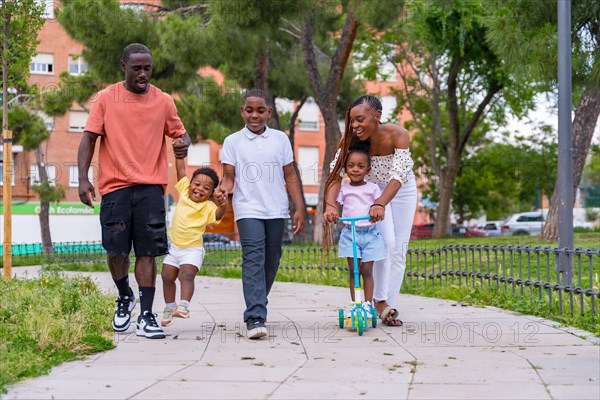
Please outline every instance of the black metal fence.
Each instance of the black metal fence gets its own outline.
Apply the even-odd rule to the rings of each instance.
[[[440,291],[477,291],[510,298],[536,302],[547,306],[551,313],[561,316],[582,316],[592,324],[597,324],[600,304],[600,249],[564,249],[535,246],[448,245],[433,250],[419,249],[408,249],[403,292],[436,296]],[[315,245],[293,245],[284,247],[279,275],[283,280],[330,284],[347,285],[348,274],[346,261],[337,257],[334,248],[325,256],[323,249]],[[12,245],[14,265],[72,265],[85,267],[96,264],[104,269],[106,255],[99,242],[77,242],[73,243],[55,243],[53,254],[41,254],[41,244]],[[203,269],[212,274],[222,273],[226,269],[241,271],[241,250],[238,246],[212,246],[207,249]],[[567,256],[573,268],[572,281],[566,283],[561,273],[556,273],[560,254]]]
[[[528,246],[449,245],[433,250],[409,250],[407,257],[407,267],[404,285],[418,292],[434,292],[436,287],[478,290],[485,291],[500,295],[546,303],[549,309],[559,315],[580,315],[589,317],[591,322],[598,322],[600,298],[600,249],[563,249],[548,247]],[[572,282],[566,282],[562,273],[557,273],[559,256],[565,254],[573,268]]]

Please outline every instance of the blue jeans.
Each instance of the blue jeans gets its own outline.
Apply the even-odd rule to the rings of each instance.
[[[282,239],[284,228],[284,219],[264,219],[244,218],[237,221],[242,251],[242,277],[243,291],[246,307],[244,314],[244,322],[249,323],[257,320],[266,321],[267,315],[267,298],[275,279],[279,266],[282,250]]]

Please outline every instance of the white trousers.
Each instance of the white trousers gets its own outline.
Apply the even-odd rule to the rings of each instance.
[[[384,239],[387,255],[384,260],[375,261],[373,269],[374,281],[374,301],[386,301],[389,306],[395,307],[404,277],[406,266],[406,256],[417,203],[417,190],[415,178],[411,175],[407,183],[402,186],[390,203],[386,206],[384,220],[377,223],[379,229]],[[382,190],[386,185],[380,185]]]

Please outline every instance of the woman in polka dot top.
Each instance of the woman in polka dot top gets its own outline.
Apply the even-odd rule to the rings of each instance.
[[[331,223],[340,218],[335,200],[339,192],[347,155],[350,148],[362,147],[367,149],[371,157],[371,171],[365,179],[378,185],[382,191],[381,195],[370,208],[371,221],[377,221],[378,227],[385,241],[387,254],[386,259],[375,262],[373,271],[375,280],[374,295],[375,308],[383,324],[390,326],[402,326],[396,304],[404,276],[406,264],[406,255],[417,202],[417,192],[409,144],[410,136],[406,130],[396,124],[381,124],[382,104],[375,96],[365,95],[355,100],[347,110],[345,120],[345,131],[334,160],[331,164],[331,172],[326,182],[323,202],[324,219]]]

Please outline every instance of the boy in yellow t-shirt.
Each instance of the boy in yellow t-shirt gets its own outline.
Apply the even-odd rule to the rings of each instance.
[[[227,210],[227,195],[218,188],[219,179],[216,173],[212,168],[206,167],[199,168],[193,173],[191,181],[186,175],[184,158],[176,158],[176,165],[178,182],[175,187],[181,197],[177,204],[169,234],[171,241],[169,245],[169,253],[164,257],[162,274],[164,298],[166,304],[161,325],[165,327],[173,324],[173,317],[189,318],[188,307],[194,291],[194,279],[202,264],[204,253],[202,236],[208,224],[220,222]],[[181,285],[181,300],[178,306],[175,300],[176,286],[175,282],[178,277]]]

